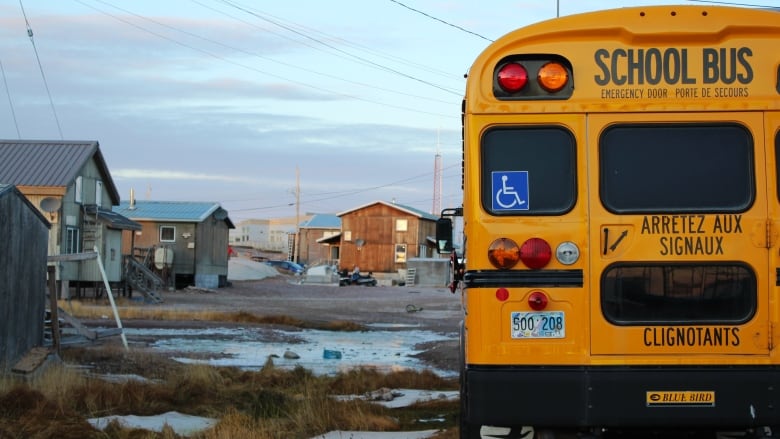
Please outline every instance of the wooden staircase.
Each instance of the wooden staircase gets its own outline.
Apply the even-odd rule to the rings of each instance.
[[[125,257],[125,281],[130,287],[142,293],[148,302],[154,303],[162,303],[163,301],[160,293],[163,288],[163,280],[149,268],[131,256]]]

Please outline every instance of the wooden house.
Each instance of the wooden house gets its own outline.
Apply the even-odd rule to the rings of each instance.
[[[120,198],[97,141],[50,141],[0,140],[0,182],[14,185],[51,223],[48,250],[49,256],[60,256],[98,250],[109,282],[113,285],[123,285],[123,251],[121,240],[122,230],[139,230],[141,226],[112,211],[112,207],[119,204]],[[68,260],[60,259],[55,262],[57,279],[65,293],[69,293],[69,286],[76,286],[79,294],[83,286],[94,286],[99,289],[104,286],[103,279],[96,258],[85,260]]]
[[[337,215],[315,214],[299,225],[299,231],[298,256],[297,261],[308,266],[322,264],[333,265],[339,258],[339,245],[324,245],[320,240],[324,238],[337,237],[341,231],[341,220]]]
[[[353,270],[354,266],[359,266],[361,272],[388,273],[397,273],[401,270],[405,270],[408,258],[428,257],[432,256],[432,249],[429,244],[431,237],[435,236],[435,226],[437,217],[414,208],[382,201],[377,201],[337,214],[341,219],[341,225],[339,265],[340,270]]]
[[[235,227],[228,216],[228,212],[215,202],[151,201],[137,201],[132,198],[128,201],[122,202],[116,211],[138,223],[142,226],[141,230],[125,234],[123,241],[124,245],[131,246],[135,257],[142,260],[162,277],[167,286],[179,289],[192,285],[204,288],[214,288],[227,286],[229,239],[229,230]]]
[[[47,250],[50,223],[28,199],[13,185],[0,184],[0,234],[2,241],[0,248],[0,372],[8,372],[15,363],[33,347],[43,346],[44,316],[46,306],[47,288]]]

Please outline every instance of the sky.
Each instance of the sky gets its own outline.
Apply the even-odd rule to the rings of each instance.
[[[0,0],[0,139],[97,140],[122,200],[128,200],[132,189],[137,200],[219,202],[234,222],[318,213],[337,214],[381,199],[431,212],[434,206],[436,155],[441,157],[441,208],[461,205],[461,100],[470,63],[494,40],[516,28],[546,19],[598,9],[671,3],[667,0],[486,0],[296,0]],[[777,6],[778,0],[756,0],[750,4]]]

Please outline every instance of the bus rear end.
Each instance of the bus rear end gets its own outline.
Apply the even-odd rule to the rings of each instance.
[[[538,437],[555,437],[555,432],[654,431],[747,431],[777,437],[780,420],[780,397],[777,343],[780,213],[777,157],[780,146],[780,63],[778,14],[733,8],[678,6],[606,11],[550,21],[509,34],[489,47],[472,66],[464,106],[464,223],[466,270],[462,278],[464,315],[462,343],[462,438],[480,437],[480,426],[533,427]]]

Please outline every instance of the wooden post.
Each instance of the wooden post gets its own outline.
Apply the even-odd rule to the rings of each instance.
[[[120,331],[120,335],[124,346],[127,351],[128,345],[126,337],[123,330],[122,325],[118,311],[114,300],[112,291],[109,283],[107,277],[97,246],[92,249],[96,255],[97,263],[101,273],[106,290],[108,295],[109,301],[112,307],[115,318],[115,320]]]
[[[60,354],[60,332],[58,312],[58,304],[56,284],[56,267],[52,266],[47,266],[48,286],[50,298],[50,308],[51,328],[53,348],[58,355]]]

